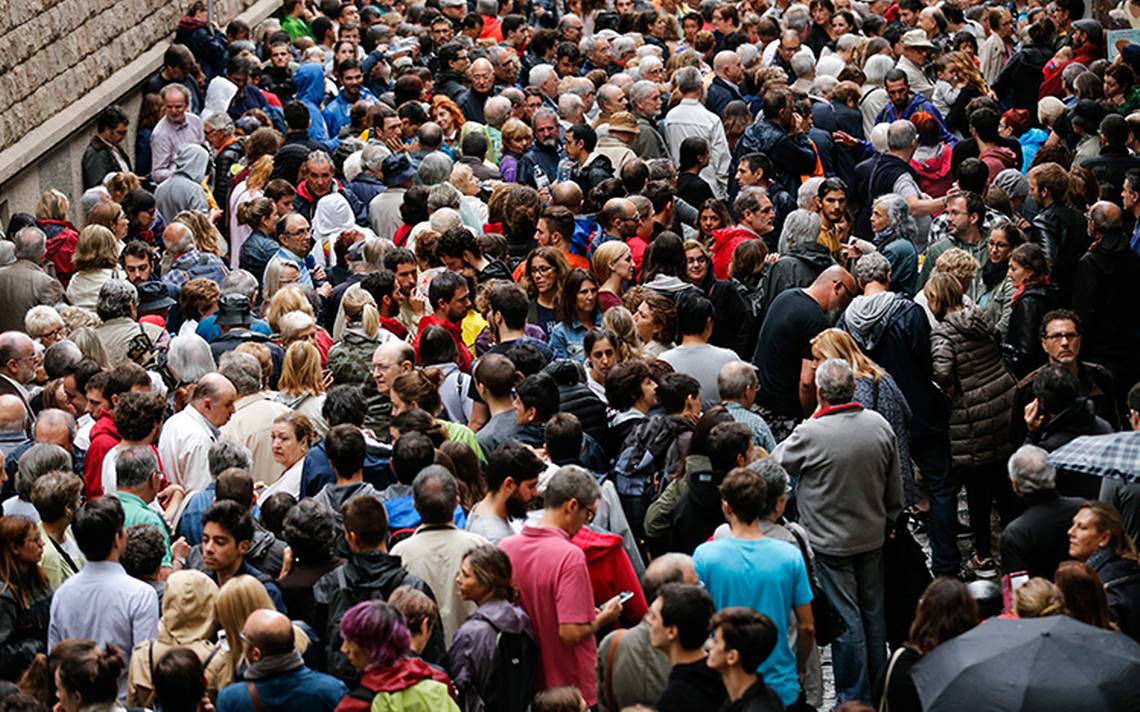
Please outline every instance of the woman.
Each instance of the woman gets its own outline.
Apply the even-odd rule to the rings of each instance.
[[[443,429],[449,439],[457,440],[466,444],[474,451],[481,461],[486,462],[486,458],[472,431],[464,425],[438,418],[444,407],[439,395],[439,389],[444,380],[443,372],[437,368],[428,368],[399,375],[391,385],[392,416],[395,417],[407,410],[419,409],[429,413]]]
[[[745,353],[750,334],[758,329],[752,323],[750,312],[740,293],[729,280],[715,279],[712,267],[712,257],[705,245],[695,239],[684,242],[686,262],[686,277],[688,282],[699,289],[713,303],[713,331],[709,339],[710,344],[735,351],[743,359],[750,359],[753,353]]]
[[[650,410],[657,404],[656,390],[657,386],[645,361],[635,360],[613,367],[608,374],[605,382],[606,400],[613,413],[610,418],[608,438],[602,443],[610,460],[616,460],[624,445],[628,435],[637,424],[647,418]]]
[[[997,575],[991,544],[991,504],[996,498],[1003,523],[1009,524],[1015,514],[1016,507],[1004,466],[1013,447],[1008,442],[1017,383],[1004,366],[996,332],[979,308],[963,306],[963,286],[956,277],[938,271],[931,276],[924,289],[931,310],[938,322],[930,334],[933,379],[949,399],[950,407],[949,429],[952,467],[955,480],[965,483],[976,554],[966,566],[979,576],[989,578]]]
[[[1022,109],[1010,109],[1002,113],[999,123],[999,135],[1005,138],[1012,138],[1017,139],[1021,147],[1023,161],[1021,167],[1022,173],[1027,172],[1040,148],[1048,138],[1048,129],[1032,127],[1029,112]],[[1045,109],[1038,109],[1038,116],[1044,125],[1045,121],[1043,114]]]
[[[558,311],[559,320],[552,328],[549,338],[549,344],[557,358],[569,358],[582,363],[585,359],[583,340],[587,331],[600,323],[601,317],[597,303],[597,281],[589,271],[578,268],[570,271],[565,279],[562,290],[564,297]]]
[[[920,491],[915,480],[910,454],[910,430],[911,410],[904,396],[891,375],[864,354],[849,334],[843,330],[832,328],[822,332],[812,339],[811,344],[813,362],[817,365],[828,359],[838,358],[846,360],[851,365],[856,380],[854,400],[883,416],[891,426],[898,445],[901,477],[903,483],[904,505],[912,508],[922,505]]]
[[[266,319],[272,333],[280,334],[289,332],[288,325],[282,325],[282,318],[290,312],[299,311],[310,317],[310,322],[295,321],[290,325],[296,328],[304,326],[287,339],[286,347],[296,338],[305,338],[310,340],[317,346],[323,366],[333,342],[331,335],[322,327],[316,324],[317,298],[312,291],[299,284],[285,285],[270,299],[266,312]]]
[[[283,467],[283,472],[279,478],[258,493],[258,501],[262,501],[279,492],[286,492],[300,498],[301,478],[305,456],[318,439],[311,421],[308,417],[296,412],[281,415],[274,419],[271,431],[272,453],[275,462]]]
[[[290,345],[285,354],[278,383],[279,394],[277,399],[301,415],[307,416],[319,439],[323,438],[328,426],[321,412],[325,399],[326,384],[321,369],[319,351],[309,340],[299,340]]]
[[[79,508],[83,481],[69,472],[55,471],[46,474],[37,479],[32,489],[31,500],[40,516],[39,527],[44,539],[43,555],[39,562],[51,590],[55,591],[67,579],[79,572],[86,562],[71,533],[70,524]]]
[[[450,184],[458,190],[461,196],[460,201],[460,215],[466,225],[474,230],[481,232],[483,227],[488,221],[488,209],[486,204],[479,198],[482,188],[470,165],[457,162],[452,169],[449,180]]]
[[[677,325],[677,315],[676,306],[673,300],[644,287],[634,287],[625,297],[626,307],[632,311],[639,336],[644,345],[642,352],[646,359],[656,359],[661,353],[673,347],[676,339]]]
[[[212,698],[216,696],[217,692],[235,680],[242,680],[242,671],[246,662],[241,648],[242,630],[250,614],[261,609],[276,610],[265,588],[257,579],[247,575],[231,577],[216,593],[214,606],[218,625],[225,633],[224,640],[219,633],[219,640],[206,666],[207,686]],[[294,623],[294,648],[303,655],[310,645],[310,637]]]
[[[118,270],[118,251],[117,242],[113,233],[105,227],[90,224],[81,231],[75,249],[73,261],[76,271],[67,286],[66,296],[70,304],[94,310],[98,299],[99,290],[105,282],[111,279],[125,279],[123,273]]]
[[[98,225],[108,228],[113,233],[118,243],[117,247],[121,251],[123,244],[129,235],[130,222],[123,208],[117,203],[100,203],[89,212],[85,226]]]
[[[216,370],[216,365],[209,344],[201,337],[196,334],[173,337],[167,352],[167,368],[174,383],[172,396],[174,411],[179,412],[187,402],[197,381],[206,374]]]
[[[447,96],[440,94],[432,98],[430,115],[432,119],[440,126],[443,137],[442,150],[454,159],[459,156],[459,136],[462,127],[466,120],[463,113],[455,102]]]
[[[275,204],[268,197],[260,197],[240,204],[237,209],[237,224],[248,229],[248,235],[241,244],[240,249],[239,264],[240,268],[248,271],[256,277],[260,283],[265,274],[266,266],[277,252],[280,246],[275,237],[278,217]]]
[[[754,323],[758,323],[762,317],[764,300],[763,279],[769,253],[766,243],[762,240],[745,240],[736,246],[729,267],[730,281],[740,293],[746,305],[749,314]],[[750,354],[754,349],[757,334],[749,332],[745,353]]]
[[[157,639],[137,643],[132,655],[129,666],[127,704],[132,707],[151,707],[154,701],[155,683],[152,677],[156,664],[167,651],[176,648],[185,648],[193,651],[201,662],[208,660],[214,648],[212,641],[218,626],[214,602],[219,588],[207,574],[191,569],[175,571],[167,578],[162,599],[162,614],[159,620]]]
[[[979,623],[978,606],[964,584],[956,579],[940,576],[930,584],[918,602],[907,642],[892,655],[883,679],[878,683],[875,696],[880,702],[880,709],[895,712],[919,712],[923,709],[911,672],[915,664],[941,644],[968,631]]]
[[[533,139],[533,133],[530,127],[522,121],[513,118],[506,121],[502,128],[503,154],[499,168],[505,182],[519,182],[519,161],[524,153],[529,149]]]
[[[642,358],[643,345],[637,331],[637,327],[632,313],[622,305],[609,310],[603,315],[602,327],[611,332],[618,338],[618,342],[614,344],[617,350],[619,363],[635,358]]]
[[[500,549],[491,545],[482,545],[474,548],[463,557],[457,577],[459,591],[464,600],[473,602],[478,608],[456,631],[448,654],[447,668],[466,712],[480,712],[494,708],[495,690],[489,687],[499,635],[527,636],[532,647],[537,646],[528,615],[517,603],[518,593],[513,584],[510,558]]]
[[[421,366],[438,368],[445,377],[439,389],[439,395],[444,408],[442,412],[449,421],[466,425],[470,421],[473,407],[473,400],[468,394],[473,387],[471,376],[460,369],[458,349],[451,335],[444,327],[437,325],[430,325],[421,330],[419,337],[419,354]]]
[[[15,681],[38,654],[46,651],[50,603],[52,590],[40,563],[44,553],[44,545],[40,530],[31,518],[19,515],[0,516],[0,582],[4,583],[0,595],[0,678]]]
[[[189,210],[185,210],[176,214],[172,222],[178,222],[190,228],[193,234],[195,244],[200,252],[213,254],[219,256],[225,256],[227,247],[219,230],[205,213]]]
[[[272,176],[275,157],[282,145],[282,136],[275,130],[268,128],[256,129],[245,141],[244,150],[244,167],[232,178],[233,190],[229,193],[228,208],[230,246],[229,251],[231,269],[238,266],[245,240],[249,238],[250,227],[239,224],[238,217],[239,208],[245,203],[263,196],[272,199],[276,196],[264,194]],[[289,207],[291,208],[292,186],[282,179],[276,181],[289,189],[290,194]],[[279,215],[284,215],[281,205],[277,205]]]
[[[643,264],[643,285],[649,289],[664,295],[676,301],[683,292],[694,292],[698,290],[686,281],[687,274],[684,241],[675,233],[667,231],[660,233],[646,251]]]
[[[1054,54],[1053,44],[1056,27],[1052,20],[1043,14],[1027,29],[1027,39],[1012,56],[993,83],[993,90],[1000,96],[1009,97],[1014,108],[1023,109],[1032,112],[1036,110],[1043,78],[1043,70]]]
[[[1010,300],[1011,313],[1008,330],[1003,341],[1003,349],[1008,366],[1018,379],[1023,378],[1046,361],[1039,333],[1041,319],[1047,311],[1055,307],[1055,297],[1049,278],[1051,267],[1049,258],[1039,244],[1025,243],[1013,249],[1009,259],[1008,275],[1015,290]]]
[[[339,628],[342,639],[341,650],[355,669],[361,673],[360,687],[372,696],[363,700],[354,693],[346,696],[336,708],[336,712],[367,712],[372,709],[397,710],[431,710],[435,712],[459,712],[459,708],[449,693],[451,682],[447,675],[411,654],[411,635],[401,613],[384,601],[365,601],[350,608],[342,617]]]
[[[1083,502],[1079,508],[1068,531],[1070,556],[1076,560],[1086,562],[1100,577],[1107,595],[1109,611],[1113,620],[1121,631],[1135,640],[1140,639],[1140,569],[1134,544],[1124,529],[1120,513],[1111,505],[1095,500]]]
[[[940,197],[946,194],[954,181],[952,170],[952,160],[953,146],[942,140],[940,124],[930,112],[918,111],[913,114],[910,119],[917,129],[918,137],[918,146],[910,161],[910,166],[917,172],[921,191],[933,197]]]
[[[713,233],[731,225],[732,221],[725,203],[719,199],[713,198],[700,203],[698,226],[700,241],[706,245],[712,245],[714,241]]]
[[[1122,115],[1126,116],[1140,108],[1140,87],[1137,83],[1137,78],[1135,73],[1129,65],[1121,63],[1110,65],[1104,72],[1103,84],[1104,92],[1104,103],[1113,111]]]
[[[291,556],[287,557],[282,576],[277,581],[287,608],[294,618],[302,620],[313,620],[314,604],[313,588],[318,580],[341,563],[335,552],[337,526],[332,509],[313,498],[304,498],[290,508],[284,518],[281,536],[288,545]]]
[[[858,27],[854,15],[849,10],[842,10],[837,12],[833,15],[828,29],[828,33],[831,39],[829,46],[834,50],[836,41],[844,35],[858,33]]]
[[[68,333],[66,323],[53,306],[37,305],[28,310],[24,317],[25,333],[45,349],[67,338]]]
[[[990,323],[1002,337],[1007,333],[1012,310],[1011,303],[1015,288],[1008,274],[1010,257],[1013,250],[1025,242],[1025,233],[1010,222],[1002,222],[991,229],[987,244],[987,260],[981,268],[984,291],[978,296],[977,305],[985,314]]]
[[[870,138],[878,116],[889,101],[885,86],[885,77],[887,73],[894,69],[895,59],[889,54],[890,48],[889,42],[886,47],[888,54],[873,54],[868,57],[863,67],[865,82],[861,87],[860,111],[863,119],[864,135]]]
[[[481,462],[473,450],[466,444],[452,440],[446,440],[440,447],[440,452],[450,458],[455,467],[454,473],[457,482],[461,507],[468,513],[486,495],[487,487]]]
[[[1037,618],[1062,615],[1066,613],[1063,594],[1055,584],[1047,579],[1039,577],[1033,577],[1013,591],[1012,610],[1017,618]]]
[[[593,272],[601,281],[597,297],[599,311],[604,314],[613,307],[621,305],[626,284],[632,283],[634,276],[633,252],[625,242],[616,240],[602,244],[595,251],[592,263]]]
[[[372,355],[377,346],[393,338],[392,334],[380,328],[379,314],[373,296],[363,289],[349,289],[341,302],[345,316],[345,326],[337,341],[328,353],[327,366],[334,384],[365,385],[371,377],[370,367]]]
[[[967,106],[973,99],[991,94],[990,90],[982,76],[973,58],[967,52],[955,51],[946,56],[956,72],[958,94],[946,117],[946,126],[958,136],[970,136],[969,116]]]
[[[60,712],[119,712],[125,709],[117,701],[119,687],[119,679],[127,667],[121,650],[110,643],[103,650],[92,640],[83,640],[74,645],[61,658],[55,678],[58,701],[56,709]]]
[[[677,195],[691,205],[702,205],[706,200],[715,199],[711,188],[706,181],[701,178],[699,174],[710,162],[710,152],[708,142],[702,138],[693,136],[683,140],[680,147],[677,186]]]
[[[530,298],[530,307],[526,321],[541,328],[548,339],[558,319],[557,314],[561,307],[564,280],[571,269],[561,249],[549,246],[536,248],[526,260],[524,285]]]
[[[156,203],[153,194],[142,188],[129,192],[121,205],[128,219],[128,229],[127,240],[139,240],[153,246],[161,237],[162,232],[165,227],[157,216]]]
[[[70,279],[75,270],[73,259],[80,233],[68,220],[69,202],[66,196],[60,191],[52,189],[42,193],[35,210],[36,226],[45,233],[46,247],[44,266],[47,271],[54,274],[66,288]]]
[[[619,363],[619,345],[620,339],[614,334],[604,329],[596,328],[590,330],[582,341],[586,355],[586,369],[587,379],[586,384],[593,393],[604,403],[608,403],[606,395],[606,378],[613,367]]]
[[[1057,568],[1054,579],[1064,598],[1066,611],[1069,616],[1086,624],[1107,630],[1118,630],[1111,620],[1105,588],[1098,574],[1086,562],[1072,561],[1063,561]]]
[[[196,333],[202,321],[217,312],[221,296],[221,291],[218,284],[210,278],[198,277],[189,280],[182,285],[179,294],[179,304],[183,321],[177,335],[186,335]]]
[[[435,623],[439,615],[439,608],[435,601],[428,594],[409,585],[400,585],[388,596],[388,603],[402,615],[409,630],[411,653],[418,657],[422,657],[435,629]]]
[[[918,228],[905,200],[897,194],[890,193],[876,197],[873,203],[870,219],[870,224],[874,234],[872,242],[875,246],[887,259],[891,266],[891,289],[911,297],[915,296],[918,288],[918,256],[915,242],[918,237]]]

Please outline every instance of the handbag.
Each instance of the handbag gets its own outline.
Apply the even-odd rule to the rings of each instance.
[[[847,626],[824,589],[819,584],[815,574],[813,562],[808,552],[805,541],[792,527],[786,527],[796,540],[804,559],[813,596],[811,605],[815,628],[816,645],[825,646],[830,644],[847,631]]]
[[[887,533],[882,551],[884,578],[884,603],[886,615],[888,645],[893,647],[902,645],[908,639],[909,629],[919,600],[933,578],[927,566],[925,552],[912,536],[907,526],[908,516],[905,512],[900,514]]]
[[[890,683],[895,665],[905,648],[899,645],[895,650],[890,659],[883,684],[883,692],[879,703],[877,712],[889,712],[889,705],[888,698],[890,687]]]

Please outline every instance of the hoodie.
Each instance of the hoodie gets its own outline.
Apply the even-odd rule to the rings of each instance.
[[[692,290],[694,294],[699,294],[700,290],[692,284],[674,276],[662,274],[658,274],[650,281],[641,285],[675,301],[679,298],[681,294],[687,291]]]
[[[322,66],[316,63],[306,63],[299,66],[294,74],[294,81],[296,88],[296,98],[304,104],[308,110],[310,118],[308,133],[310,139],[323,145],[332,153],[339,144],[339,139],[329,136],[325,120],[321,108],[324,98],[325,75]]]
[[[1017,165],[1016,156],[1011,149],[1001,146],[994,145],[990,147],[980,154],[980,158],[986,165],[988,169],[989,181],[993,180],[995,176],[1003,170],[1009,168],[1015,168]]]
[[[208,80],[224,74],[227,46],[225,36],[220,32],[210,27],[209,23],[186,15],[177,23],[174,43],[185,45],[191,52],[201,67]]]
[[[734,251],[739,244],[751,239],[759,239],[758,235],[752,230],[740,225],[734,225],[715,230],[712,234],[713,239],[712,252],[712,269],[716,278],[722,280],[729,279],[729,268]]]
[[[844,316],[850,332],[865,351],[874,350],[885,333],[887,328],[897,312],[906,305],[898,300],[895,292],[883,292],[869,296],[860,295],[854,298],[845,312]]]
[[[155,192],[156,208],[167,224],[181,211],[188,210],[205,213],[209,213],[209,205],[205,189],[202,184],[210,167],[210,156],[206,149],[196,144],[187,144],[180,147],[175,156],[173,172],[170,177],[159,185]]]
[[[381,492],[374,487],[371,483],[363,481],[344,485],[329,484],[319,491],[313,498],[330,509],[338,526],[342,523],[341,507],[350,499],[357,495],[364,495],[382,499]]]
[[[489,601],[478,608],[457,630],[448,653],[447,668],[453,676],[452,680],[465,712],[482,712],[486,709],[483,697],[493,673],[495,654],[500,633],[516,634],[525,633],[533,639],[534,633],[529,617],[521,606],[500,599]]]
[[[154,699],[152,672],[156,664],[166,652],[177,647],[189,648],[205,663],[215,647],[211,640],[218,627],[214,602],[218,589],[217,584],[202,572],[189,569],[173,572],[167,580],[162,601],[162,615],[159,621],[157,638],[152,641],[143,641],[136,646],[130,659],[127,704],[132,707],[150,707]]]
[[[648,611],[649,606],[642,591],[632,564],[623,547],[622,537],[616,534],[596,531],[583,526],[570,541],[585,553],[596,605],[600,606],[618,594],[628,591],[635,595],[623,606],[621,620],[625,626],[631,627],[641,620]]]
[[[368,712],[375,705],[382,710],[432,710],[440,712],[458,712],[459,708],[452,697],[450,679],[446,673],[416,657],[407,656],[384,668],[371,668],[365,672],[360,681],[360,687],[374,694],[367,699],[358,698],[355,692],[344,697],[335,709],[335,712]]]
[[[918,183],[923,192],[933,196],[940,196],[945,194],[953,183],[952,164],[953,150],[949,145],[942,143],[932,147],[920,147],[923,157],[919,159],[919,151],[911,158],[910,165],[919,175]]]

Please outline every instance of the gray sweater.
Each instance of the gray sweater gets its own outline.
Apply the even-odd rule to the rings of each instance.
[[[898,453],[894,434],[886,420],[878,414],[854,403],[831,408],[801,423],[784,442],[778,445],[772,455],[798,482],[796,493],[800,522],[808,532],[815,552],[831,556],[850,556],[875,550],[883,545],[887,521],[893,522],[901,510],[901,484]]]

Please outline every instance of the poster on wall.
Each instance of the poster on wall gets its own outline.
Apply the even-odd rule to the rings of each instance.
[[[1108,54],[1108,60],[1111,64],[1116,61],[1124,47],[1130,44],[1135,44],[1140,45],[1140,29],[1124,29],[1120,30],[1111,30],[1107,32]]]

